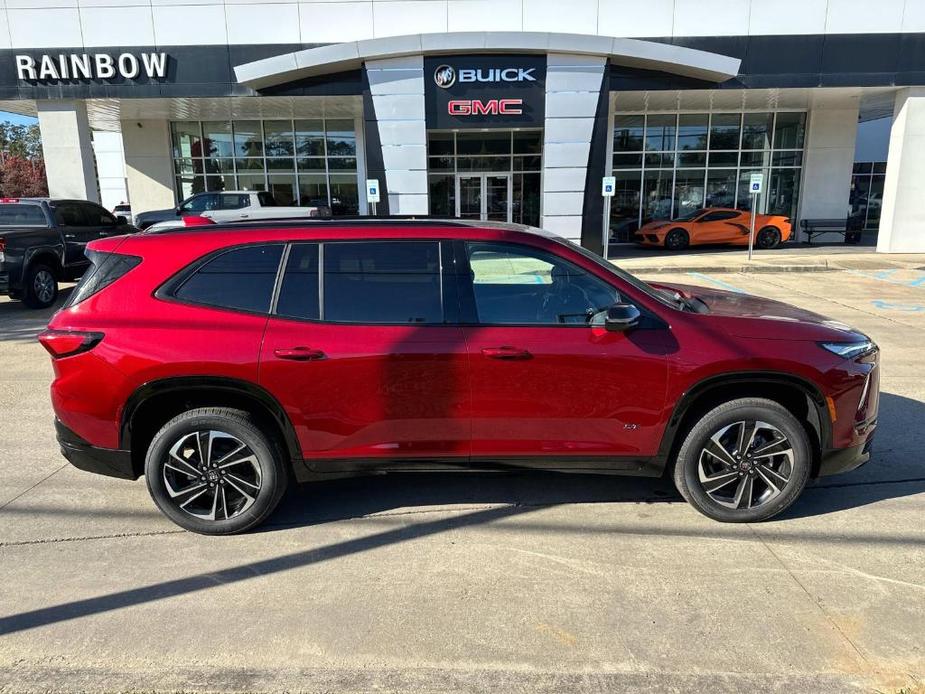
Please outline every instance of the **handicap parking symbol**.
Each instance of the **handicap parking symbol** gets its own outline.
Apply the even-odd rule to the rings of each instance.
[[[884,310],[892,310],[908,312],[925,312],[925,306],[916,304],[910,304],[894,303],[881,300],[872,300],[872,303],[876,308]]]

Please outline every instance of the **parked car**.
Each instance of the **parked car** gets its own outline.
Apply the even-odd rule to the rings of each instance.
[[[78,279],[90,265],[83,251],[88,243],[99,238],[130,233],[137,231],[124,217],[113,215],[98,204],[80,200],[33,198],[2,198],[0,202],[0,293],[22,301],[29,308],[44,308],[54,304],[58,294],[58,282]]]
[[[675,220],[660,220],[649,222],[635,232],[634,240],[641,245],[663,247],[670,250],[682,250],[692,245],[721,244],[747,246],[749,241],[751,211],[725,208],[705,208]],[[790,239],[792,232],[791,220],[785,216],[756,214],[754,247],[765,249],[773,248]]]
[[[133,218],[130,204],[125,202],[121,202],[113,208],[112,213],[116,216],[122,216],[126,218],[126,220],[132,220]]]
[[[300,481],[330,474],[478,468],[590,471],[657,476],[669,471],[682,495],[703,514],[720,521],[749,522],[771,518],[793,504],[810,478],[851,470],[869,459],[878,414],[879,350],[870,338],[848,327],[784,303],[707,288],[644,283],[576,245],[538,230],[489,223],[374,221],[216,226],[95,241],[88,248],[93,267],[39,339],[51,355],[56,376],[51,390],[61,451],[77,468],[130,480],[144,475],[155,504],[175,523],[194,532],[225,535],[255,527],[276,508],[291,473]]]
[[[248,219],[277,219],[297,217],[330,216],[331,212],[330,207],[279,206],[271,193],[263,191],[226,191],[193,195],[173,209],[159,210],[141,213],[135,217],[136,224],[142,231],[157,223],[177,221],[186,216],[206,216],[224,222]]]

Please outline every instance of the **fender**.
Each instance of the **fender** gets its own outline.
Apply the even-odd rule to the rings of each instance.
[[[666,462],[674,446],[680,425],[690,408],[700,397],[717,388],[731,385],[760,383],[795,387],[808,397],[810,401],[815,407],[820,430],[820,446],[824,452],[831,444],[831,429],[832,425],[824,397],[818,387],[810,381],[789,373],[773,371],[750,371],[720,374],[706,378],[697,382],[686,390],[676,404],[663,434],[657,458]]]
[[[138,387],[127,400],[121,414],[120,431],[120,450],[131,450],[132,424],[133,418],[139,406],[152,397],[170,393],[178,393],[186,391],[205,391],[219,393],[231,393],[249,398],[260,404],[272,417],[283,434],[287,451],[292,461],[302,461],[301,449],[293,426],[283,407],[275,397],[263,388],[253,383],[233,378],[213,376],[184,376],[167,378],[148,382]]]

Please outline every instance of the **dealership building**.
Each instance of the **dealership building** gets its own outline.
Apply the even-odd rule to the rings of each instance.
[[[39,117],[51,195],[131,203],[134,213],[172,206],[195,192],[270,189],[281,204],[329,205],[334,214],[444,215],[539,225],[600,252],[606,232],[612,241],[625,240],[644,221],[682,217],[704,206],[750,208],[752,174],[764,175],[757,210],[802,219],[860,219],[883,252],[925,251],[925,2],[915,0],[322,0],[311,2],[247,0],[5,0],[0,11],[0,109]],[[869,123],[884,123],[882,152],[864,156],[858,135]],[[601,182],[615,177],[608,220]],[[380,198],[374,209],[366,193],[369,178],[378,182]]]

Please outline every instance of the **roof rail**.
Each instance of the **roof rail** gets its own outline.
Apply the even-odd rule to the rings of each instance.
[[[295,228],[309,226],[339,226],[365,224],[374,224],[388,226],[400,226],[409,224],[456,227],[475,226],[501,228],[524,231],[540,231],[535,228],[513,223],[462,219],[436,215],[347,215],[343,216],[310,216],[232,220],[193,226],[180,226],[167,229],[145,232],[149,234],[166,234],[178,232],[209,232],[227,230],[260,228],[271,225],[275,228]]]

